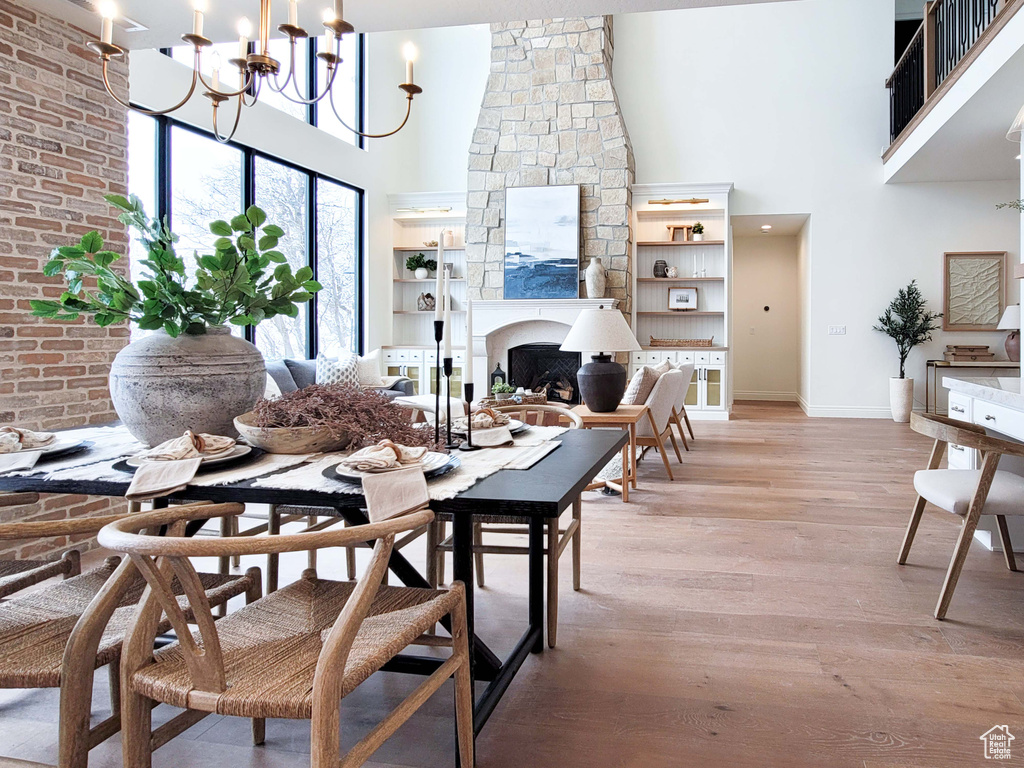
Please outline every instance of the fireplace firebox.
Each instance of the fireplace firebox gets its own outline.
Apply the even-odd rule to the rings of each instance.
[[[546,390],[549,401],[575,405],[581,402],[577,380],[577,373],[581,364],[580,353],[561,351],[558,344],[541,343],[518,345],[508,350],[509,380],[511,384],[535,391]]]

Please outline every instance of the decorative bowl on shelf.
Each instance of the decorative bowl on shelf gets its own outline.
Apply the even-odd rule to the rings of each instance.
[[[298,454],[335,451],[343,448],[349,443],[349,436],[344,433],[335,433],[325,427],[275,427],[267,428],[255,426],[254,415],[251,411],[234,418],[234,424],[240,435],[249,443],[270,453],[285,454]]]

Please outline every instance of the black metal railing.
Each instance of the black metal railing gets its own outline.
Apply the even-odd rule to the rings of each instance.
[[[934,91],[947,79],[1000,13],[1009,4],[1007,0],[932,0],[927,4],[924,21],[898,62],[886,85],[890,92],[890,141],[894,142],[917,114]]]
[[[915,35],[897,64],[887,84],[890,97],[890,130],[891,142],[895,140],[922,107],[924,103],[924,35],[922,26]]]

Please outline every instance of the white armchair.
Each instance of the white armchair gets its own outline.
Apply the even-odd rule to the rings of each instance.
[[[657,448],[661,456],[670,480],[674,480],[664,440],[667,436],[671,440],[678,460],[681,462],[681,455],[671,427],[673,410],[680,397],[685,397],[685,389],[689,384],[689,379],[684,378],[684,374],[676,369],[661,375],[655,385],[646,403],[649,409],[649,420],[638,423],[636,441],[638,446],[646,448]]]

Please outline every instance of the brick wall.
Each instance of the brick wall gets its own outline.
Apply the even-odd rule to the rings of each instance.
[[[126,254],[128,239],[102,195],[127,192],[127,128],[125,111],[104,92],[97,59],[84,45],[94,36],[53,17],[26,9],[16,0],[0,0],[0,425],[11,423],[37,429],[66,428],[116,419],[107,388],[108,367],[117,351],[128,341],[128,327],[101,328],[84,319],[68,324],[33,317],[28,302],[34,298],[54,298],[61,294],[62,279],[43,277],[41,269],[53,247],[74,242],[83,234],[98,229],[113,250]],[[52,519],[102,511],[119,502],[81,496],[49,496],[30,509],[0,510],[0,520],[30,517]],[[67,542],[0,542],[0,553],[16,551],[21,555],[34,555],[66,547]],[[127,63],[123,61],[111,65],[111,83],[123,97],[127,95]]]

